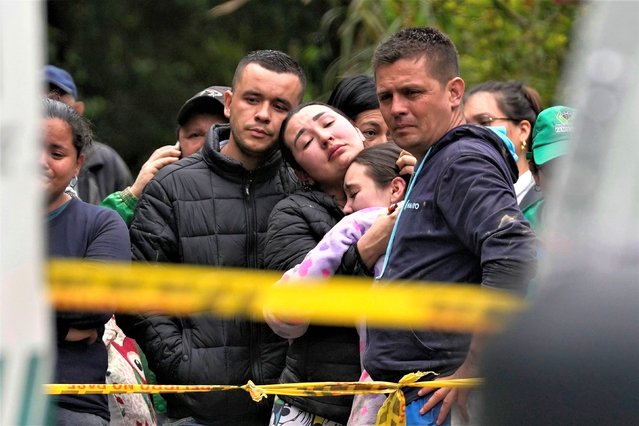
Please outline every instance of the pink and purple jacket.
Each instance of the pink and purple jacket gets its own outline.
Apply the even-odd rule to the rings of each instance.
[[[388,211],[387,207],[370,207],[353,213],[344,217],[322,238],[315,248],[309,251],[302,262],[286,272],[276,285],[280,285],[290,281],[321,277],[325,278],[334,275],[340,264],[342,257],[349,247],[357,243],[379,215]],[[275,333],[282,337],[291,339],[299,337],[305,333],[309,323],[292,323],[283,321],[265,311],[265,320]],[[383,265],[383,255],[374,266],[375,276],[380,273]]]

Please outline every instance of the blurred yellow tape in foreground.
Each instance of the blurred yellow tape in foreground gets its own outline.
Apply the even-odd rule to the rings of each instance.
[[[401,385],[397,383],[387,382],[328,382],[255,385],[250,381],[245,385],[240,386],[226,385],[153,385],[131,384],[50,384],[44,385],[45,393],[54,395],[65,394],[109,394],[142,393],[156,394],[165,393],[208,392],[234,390],[243,390],[249,393],[254,400],[259,401],[267,395],[294,396],[336,396],[362,394],[382,394],[395,392],[401,387],[444,387],[467,388],[475,387],[481,385],[481,379],[455,379],[410,383]]]
[[[482,289],[477,285],[405,282],[372,282],[371,278],[349,277],[334,277],[328,280],[311,280],[272,286],[283,274],[270,271],[176,265],[100,263],[75,260],[53,260],[49,263],[48,276],[53,304],[59,310],[115,310],[119,312],[143,312],[152,311],[175,315],[207,312],[222,316],[240,316],[261,320],[263,308],[282,318],[306,318],[312,322],[330,325],[351,325],[364,319],[371,326],[424,328],[466,332],[499,330],[510,315],[523,307],[524,301],[509,294]]]

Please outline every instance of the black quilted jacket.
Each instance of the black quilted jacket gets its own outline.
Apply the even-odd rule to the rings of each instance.
[[[273,208],[294,186],[291,176],[283,166],[279,151],[275,150],[258,169],[249,172],[236,162],[219,153],[220,141],[228,139],[229,126],[218,126],[210,131],[202,151],[161,170],[147,187],[139,202],[131,227],[132,250],[135,259],[156,262],[168,262],[230,267],[262,268],[268,217]],[[240,319],[223,320],[209,315],[202,314],[179,318],[160,315],[130,316],[118,321],[128,335],[132,335],[141,346],[160,384],[245,384],[249,379],[258,384],[276,383],[284,365],[287,342],[274,334],[267,325]],[[255,404],[243,390],[207,393],[167,394],[168,414],[171,418],[193,417],[200,423],[212,425],[244,425],[267,424],[273,398]]]
[[[304,257],[344,215],[331,197],[321,192],[312,190],[300,190],[278,203],[270,216],[265,254],[265,265],[268,269],[287,270],[300,263]],[[292,341],[286,357],[286,365],[280,381],[284,383],[297,382],[343,381],[357,381],[361,371],[359,356],[359,339],[355,327],[331,327],[311,325],[303,336]],[[306,411],[343,424],[347,422],[353,398],[346,397],[280,397],[286,401]],[[336,273],[346,275],[366,274],[366,268],[358,260],[353,246],[343,257],[341,266]]]

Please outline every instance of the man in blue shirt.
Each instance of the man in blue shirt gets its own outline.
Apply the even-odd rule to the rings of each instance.
[[[499,137],[486,127],[465,124],[463,109],[464,81],[460,78],[456,50],[451,40],[434,28],[410,28],[401,31],[377,47],[373,61],[380,108],[394,141],[417,158],[418,166],[390,241],[381,278],[385,280],[417,280],[475,284],[488,288],[524,293],[535,262],[535,236],[518,207],[513,184],[518,175],[516,163]],[[447,378],[477,377],[477,352],[480,345],[479,336],[419,329],[407,330],[369,329],[364,366],[374,380],[397,381],[407,373],[419,371],[433,371]],[[455,404],[463,417],[468,418],[466,407],[466,391],[455,389],[412,388],[406,391],[406,408],[407,424],[450,424],[450,409]]]

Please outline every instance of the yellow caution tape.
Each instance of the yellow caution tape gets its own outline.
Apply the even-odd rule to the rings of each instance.
[[[173,315],[208,312],[221,316],[242,316],[258,320],[263,319],[263,308],[282,319],[305,318],[314,323],[330,325],[351,325],[364,319],[371,326],[425,328],[464,332],[495,331],[503,327],[507,318],[524,307],[524,301],[512,295],[488,290],[477,285],[413,282],[376,282],[360,277],[333,277],[327,280],[308,280],[273,286],[281,277],[281,273],[271,271],[205,267],[181,265],[132,263],[128,264],[91,262],[78,260],[52,260],[49,264],[48,274],[52,303],[59,310],[113,310],[121,312],[140,312],[157,311]]]
[[[361,394],[390,394],[378,412],[376,426],[405,426],[405,399],[403,394],[402,387],[438,387],[469,388],[479,386],[483,380],[475,378],[442,380],[423,382],[416,381],[426,375],[437,373],[430,372],[424,373],[418,372],[406,375],[397,383],[376,381],[368,382],[336,382],[292,383],[265,385],[257,386],[251,381],[241,386],[227,385],[154,385],[132,384],[48,384],[44,385],[45,393],[50,395],[71,394],[114,394],[147,393],[155,394],[166,393],[207,392],[233,390],[243,390],[249,393],[254,402],[259,402],[268,395],[291,396],[339,396]]]
[[[206,392],[238,389],[238,386],[188,385],[166,385],[144,384],[44,384],[45,394],[57,395],[64,394],[128,394],[137,393],[150,394],[173,393],[200,392]]]
[[[402,378],[396,388],[383,403],[377,414],[376,425],[405,425],[406,421],[406,415],[405,411],[406,403],[404,395],[401,387],[415,385],[419,379],[428,374],[437,374],[433,372],[417,372],[415,373],[409,373]]]
[[[471,379],[457,379],[422,382],[410,382],[406,381],[398,383],[376,381],[366,382],[326,382],[304,383],[289,383],[265,385],[255,385],[250,381],[245,385],[240,386],[232,385],[171,385],[141,384],[48,384],[44,385],[45,393],[53,395],[68,394],[120,394],[143,393],[152,394],[198,392],[209,392],[233,390],[244,390],[250,393],[254,400],[259,401],[268,395],[305,396],[336,396],[362,394],[383,394],[395,392],[403,386],[414,387],[444,387],[467,388],[475,387],[481,385],[481,379],[473,378]]]

